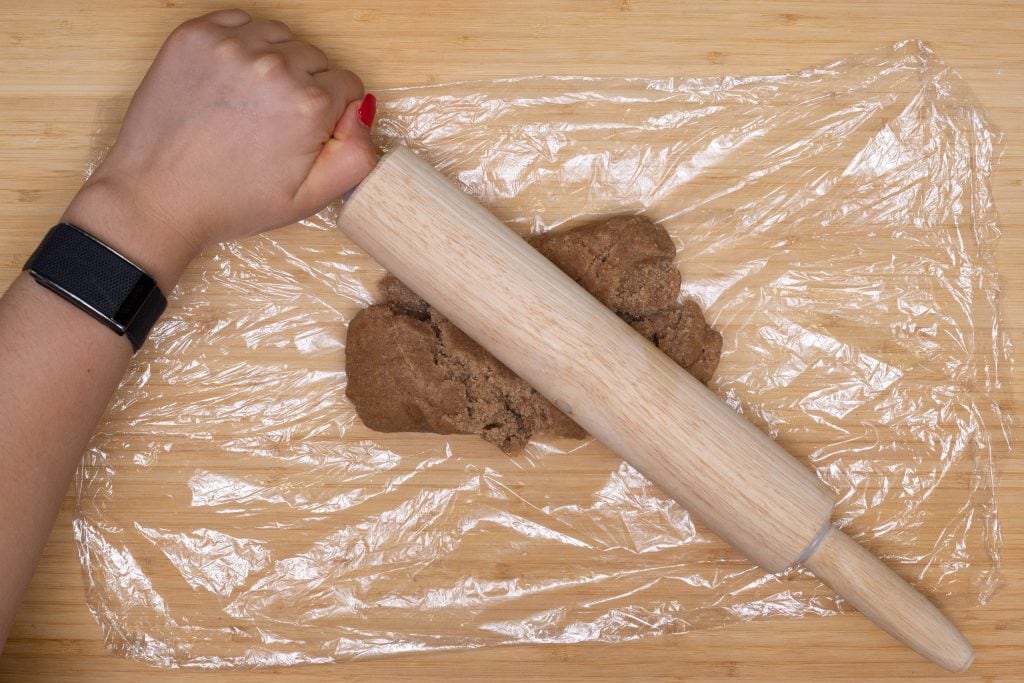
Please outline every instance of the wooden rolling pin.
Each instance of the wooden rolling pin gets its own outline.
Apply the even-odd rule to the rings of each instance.
[[[937,608],[891,570],[829,522],[834,502],[832,492],[811,472],[557,268],[510,229],[409,150],[400,147],[383,156],[376,168],[344,202],[338,226],[371,256],[608,447],[762,568],[774,574],[800,562],[870,619],[917,652],[953,672],[967,669],[974,657],[970,644]]]

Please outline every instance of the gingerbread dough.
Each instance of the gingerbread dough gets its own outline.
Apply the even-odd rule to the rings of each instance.
[[[536,433],[583,439],[585,432],[537,392],[390,274],[381,283],[382,301],[359,312],[349,326],[346,348],[347,394],[364,424],[381,432],[432,432],[442,434],[478,434],[508,452],[519,449]],[[681,277],[673,264],[676,248],[664,228],[641,216],[620,216],[567,231],[541,234],[529,240],[535,248],[699,380],[707,383],[718,364],[722,337],[707,325],[699,306],[691,300],[676,304]]]

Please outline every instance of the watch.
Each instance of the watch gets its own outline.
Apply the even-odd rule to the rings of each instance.
[[[67,223],[60,223],[50,230],[23,268],[40,284],[64,298],[118,334],[127,337],[135,351],[139,350],[153,326],[166,307],[167,301],[154,279],[136,265],[113,249],[78,227]]]

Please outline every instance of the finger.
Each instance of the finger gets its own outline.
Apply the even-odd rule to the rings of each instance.
[[[377,153],[370,137],[370,129],[359,121],[359,110],[362,100],[357,98],[348,104],[338,122],[332,137],[324,146],[294,200],[306,211],[310,213],[317,211],[334,199],[355,187],[373,168],[377,161]]]
[[[200,18],[201,19],[225,28],[236,28],[252,22],[249,14],[243,10],[239,9],[229,9],[212,12]]]
[[[262,20],[255,21],[243,26],[239,32],[240,36],[244,39],[266,42],[272,44],[280,43],[290,41],[293,35],[289,27],[282,22],[274,20]]]
[[[283,55],[291,67],[308,74],[315,74],[326,71],[328,66],[327,56],[319,49],[307,43],[299,41],[290,41],[273,44],[271,49]]]
[[[329,114],[329,124],[333,130],[339,119],[351,102],[361,100],[364,93],[364,88],[361,80],[352,71],[338,70],[330,70],[314,74],[313,81],[330,94],[332,104]]]

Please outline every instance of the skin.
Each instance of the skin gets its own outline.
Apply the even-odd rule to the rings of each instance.
[[[377,161],[367,127],[359,122],[358,110],[364,95],[362,83],[350,72],[329,69],[326,56],[319,49],[295,39],[285,24],[255,20],[241,10],[225,10],[188,21],[170,34],[133,98],[118,140],[109,155],[71,202],[62,218],[93,234],[147,271],[165,293],[171,292],[186,266],[205,247],[289,224],[314,213],[358,183]],[[5,643],[13,617],[51,529],[65,491],[98,422],[133,355],[129,343],[22,272],[0,300],[0,524],[0,650]]]

